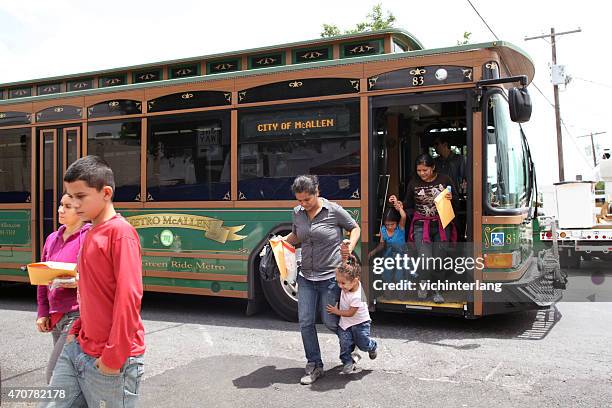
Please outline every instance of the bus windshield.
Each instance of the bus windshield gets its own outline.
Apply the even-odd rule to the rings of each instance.
[[[526,159],[526,151],[523,141],[520,125],[511,121],[509,114],[509,106],[503,95],[498,92],[490,96],[488,106],[488,119],[486,135],[487,143],[486,149],[487,165],[487,190],[489,206],[495,209],[516,209],[526,207],[527,203],[528,163]]]

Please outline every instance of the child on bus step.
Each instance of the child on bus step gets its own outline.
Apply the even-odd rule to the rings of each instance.
[[[358,353],[353,353],[356,347],[363,351],[368,352],[370,359],[375,359],[377,355],[377,342],[370,337],[371,320],[360,280],[360,267],[355,257],[351,255],[348,261],[344,263],[336,269],[336,281],[341,290],[339,306],[327,305],[327,311],[340,317],[338,332],[340,343],[340,358],[343,364],[341,374],[351,374],[357,370],[356,364],[360,357]]]
[[[92,227],[83,241],[81,251],[78,257],[80,318],[75,321],[53,373],[50,386],[65,390],[66,398],[48,403],[45,407],[135,407],[138,397],[140,380],[143,374],[144,330],[140,314],[141,301],[143,293],[141,251],[138,233],[123,217],[115,212],[112,200],[115,187],[113,172],[101,158],[94,156],[86,156],[76,161],[68,168],[64,177],[65,188],[77,213],[83,219],[92,221]]]
[[[395,198],[395,196],[391,196],[389,201],[393,207],[387,209],[383,216],[383,225],[380,230],[380,243],[369,254],[369,259],[384,249],[383,258],[394,258],[398,255],[403,256],[406,252],[406,239],[405,228],[407,217],[406,213],[403,208],[403,203]],[[399,270],[394,267],[386,268],[382,274],[383,282],[388,283],[399,283],[404,277],[406,271]],[[386,289],[383,296],[387,300],[392,300],[400,297],[405,298],[405,293],[398,293],[398,291]]]

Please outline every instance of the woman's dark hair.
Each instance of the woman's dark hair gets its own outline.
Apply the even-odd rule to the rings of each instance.
[[[435,165],[433,158],[427,153],[423,153],[418,156],[415,160],[415,170],[418,165],[424,165],[428,167],[434,167]]]
[[[383,222],[394,222],[398,223],[401,219],[400,213],[394,208],[388,208],[385,212],[383,216]]]
[[[319,190],[319,183],[317,175],[300,175],[294,179],[291,189],[293,194],[302,193],[307,193],[312,195],[316,195]]]
[[[340,265],[336,270],[339,273],[347,277],[351,281],[355,279],[360,277],[360,266],[357,259],[354,255],[350,255],[348,260]]]

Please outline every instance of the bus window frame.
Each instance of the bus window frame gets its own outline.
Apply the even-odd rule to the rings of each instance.
[[[141,164],[141,171],[144,172],[144,177],[146,181],[145,188],[145,203],[172,203],[176,202],[189,203],[197,203],[202,202],[206,203],[217,202],[227,202],[227,200],[219,199],[208,199],[186,200],[183,198],[172,200],[166,200],[154,198],[152,201],[148,199],[151,193],[149,190],[149,167],[148,163],[149,155],[148,147],[150,143],[151,131],[151,122],[161,122],[170,119],[180,118],[184,120],[176,120],[176,122],[194,122],[198,120],[217,120],[221,123],[222,129],[222,135],[225,127],[226,128],[228,138],[230,139],[229,144],[230,151],[228,153],[229,165],[231,169],[232,161],[231,148],[232,144],[231,135],[231,111],[228,109],[211,110],[191,112],[172,111],[175,113],[151,116],[148,119],[145,131],[146,144],[147,148],[144,164]],[[230,171],[229,188],[231,192],[231,170]]]
[[[93,154],[89,146],[90,140],[96,140],[89,137],[93,135],[90,131],[90,127],[95,126],[102,126],[115,123],[138,123],[140,128],[139,131],[139,150],[138,157],[140,161],[138,168],[138,185],[137,196],[142,191],[143,175],[142,151],[144,142],[143,137],[143,127],[145,126],[144,117],[137,115],[125,115],[116,117],[102,118],[99,120],[93,120],[84,122],[83,126],[87,129],[83,139],[84,146],[81,146],[81,157],[85,156],[84,151],[88,155]],[[120,200],[116,199],[117,191],[117,178],[115,175],[115,188],[113,194],[113,202],[122,206],[126,204],[133,205],[134,203],[141,204],[142,202],[135,199],[129,200]],[[108,159],[101,157],[103,160],[107,161]],[[114,173],[118,172],[115,168]]]
[[[240,151],[241,141],[245,141],[241,137],[241,117],[246,114],[269,113],[274,112],[274,108],[278,108],[290,111],[298,109],[308,109],[320,107],[325,107],[329,105],[340,104],[344,105],[353,103],[357,105],[358,119],[360,128],[358,138],[360,146],[360,156],[361,154],[362,133],[361,124],[361,100],[356,94],[349,97],[344,97],[332,99],[299,101],[301,100],[293,100],[289,103],[282,100],[277,103],[254,106],[237,107],[237,131],[236,147],[238,154],[236,165],[236,187],[240,192]],[[251,202],[249,203],[266,202],[293,201],[293,198],[279,199],[274,198],[258,199],[240,199],[239,197],[238,202]],[[334,198],[333,201],[348,201],[352,200],[359,201],[362,199],[348,198]],[[359,190],[363,191],[360,179]],[[363,167],[360,164],[360,173]]]
[[[27,135],[30,139],[29,151],[27,153],[27,157],[30,161],[30,171],[28,175],[30,182],[28,195],[30,200],[29,202],[27,197],[25,201],[12,201],[10,202],[0,201],[0,206],[4,209],[13,206],[27,206],[29,207],[34,204],[34,198],[39,193],[35,192],[36,186],[31,177],[36,161],[36,156],[32,155],[36,148],[38,147],[34,145],[37,143],[37,137],[32,132],[32,125],[12,125],[8,126],[0,127],[0,136],[3,131],[16,131],[16,133],[22,131],[27,132]]]
[[[525,187],[526,201],[524,206],[517,208],[503,208],[503,209],[492,207],[489,200],[488,171],[487,129],[489,116],[489,111],[488,107],[490,98],[496,94],[500,94],[508,103],[508,98],[506,92],[501,88],[490,88],[485,92],[482,102],[482,132],[481,139],[483,156],[482,177],[482,186],[483,190],[482,199],[482,204],[485,214],[493,216],[524,215],[528,215],[529,211],[529,203],[531,199],[530,194],[530,180],[533,176],[533,171],[529,165],[529,160],[527,152],[528,148],[526,138],[521,125],[517,123],[521,133],[521,140],[522,152],[524,161],[523,166],[527,166],[527,173],[525,179]]]

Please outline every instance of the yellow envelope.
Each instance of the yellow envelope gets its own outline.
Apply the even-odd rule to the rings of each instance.
[[[76,263],[68,263],[62,262],[49,261],[43,262],[32,263],[27,265],[31,285],[47,285],[54,279],[61,276],[70,276],[74,277],[77,275],[76,268],[77,267]]]
[[[434,199],[435,204],[442,223],[443,229],[455,218],[455,214],[450,200],[446,199],[446,195],[448,192],[446,189],[439,194]]]

